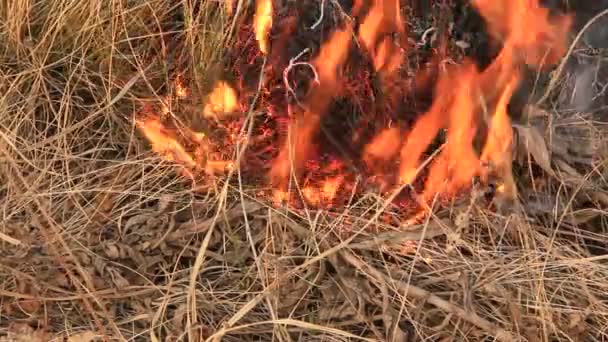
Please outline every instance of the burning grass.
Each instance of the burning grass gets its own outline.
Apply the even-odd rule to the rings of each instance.
[[[67,0],[17,2],[0,6],[0,114],[0,202],[3,214],[0,235],[0,339],[7,340],[137,340],[167,341],[176,340],[374,340],[602,340],[606,338],[606,208],[608,204],[606,124],[603,112],[563,111],[569,81],[542,97],[544,109],[531,103],[519,114],[513,104],[530,71],[548,74],[557,63],[588,53],[568,39],[569,17],[552,17],[533,1],[473,1],[473,6],[440,1],[423,13],[398,1],[382,1],[382,6],[362,1],[284,2],[257,1],[254,7],[239,1],[197,3],[158,0],[111,4]],[[463,46],[478,44],[456,25],[474,7],[478,9],[492,38],[501,42],[483,68],[476,57],[463,58]],[[560,68],[551,81],[573,78],[569,68]]]

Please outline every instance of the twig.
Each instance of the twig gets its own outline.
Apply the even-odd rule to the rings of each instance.
[[[434,35],[437,30],[437,28],[433,26],[424,31],[421,37],[420,42],[416,45],[421,46],[425,46],[427,43],[428,36],[432,34]],[[435,39],[431,38],[431,41]]]
[[[33,224],[38,227],[51,253],[59,264],[65,271],[68,277],[74,285],[79,295],[90,292],[97,291],[90,277],[63,237],[64,230],[62,226],[54,220],[52,214],[48,212],[42,202],[35,195],[32,198],[34,208],[26,205],[25,210]],[[107,332],[97,314],[100,310],[106,318],[110,317],[105,301],[96,297],[92,297],[93,301],[97,304],[99,310],[95,310],[89,298],[83,296],[82,301],[86,309],[91,316],[94,324],[103,337],[107,341]],[[36,193],[36,190],[20,171],[21,169],[17,163],[12,157],[6,149],[0,149],[0,152],[5,155],[5,159],[8,163],[17,179],[18,188],[23,194]],[[28,160],[19,151],[19,150],[4,133],[0,131],[0,138],[9,146],[18,153],[24,160]],[[116,336],[122,336],[121,332],[114,323],[111,327]],[[58,242],[59,247],[55,246],[54,240]],[[73,263],[75,270],[68,266]],[[77,278],[78,274],[82,280],[82,282]]]
[[[316,256],[309,259],[300,265],[292,269],[277,279],[260,293],[255,297],[241,307],[223,326],[220,331],[225,333],[229,328],[233,326],[263,300],[273,291],[279,288],[282,283],[295,275],[299,272],[310,267],[310,266],[327,258],[330,258],[349,245],[355,238],[368,229],[371,224],[376,221],[402,190],[406,186],[401,186],[392,193],[386,200],[382,207],[378,209],[371,219],[368,220],[358,231],[354,231],[352,235],[342,242],[322,252]]]
[[[244,329],[269,324],[276,326],[294,326],[303,329],[308,332],[317,331],[344,337],[350,340],[354,340],[367,341],[371,342],[375,340],[353,334],[339,329],[323,326],[294,319],[275,319],[277,320],[264,321],[245,324],[238,326],[232,327],[228,329],[216,332],[204,341],[221,341],[221,337],[226,333],[232,333]]]
[[[446,234],[445,230],[441,228],[439,224],[436,224],[432,226],[428,225],[424,230],[424,224],[420,224],[412,227],[408,227],[408,229],[416,229],[412,231],[393,231],[381,233],[374,236],[370,239],[350,244],[347,248],[362,250],[375,250],[379,245],[388,243],[392,245],[407,241],[419,241],[425,239],[429,239]]]
[[[474,325],[493,335],[497,341],[516,341],[515,337],[509,332],[499,327],[479,316],[473,312],[469,312],[460,307],[437,296],[426,290],[404,282],[396,280],[378,270],[372,266],[362,261],[350,252],[344,250],[339,253],[345,260],[363,272],[372,276],[376,282],[390,284],[394,285],[403,295],[425,300],[436,307],[456,316],[461,319]]]
[[[554,75],[551,79],[547,88],[547,89],[541,98],[537,103],[538,106],[545,102],[557,84],[560,77],[564,70],[566,65],[569,58],[572,54],[575,48],[578,43],[582,38],[584,33],[597,21],[602,17],[608,15],[608,9],[605,9],[590,20],[587,23],[579,32],[571,44],[569,49],[556,70]]]
[[[313,30],[322,22],[322,21],[324,17],[324,12],[325,0],[322,0],[321,3],[321,11],[320,16],[316,22],[309,28]]]
[[[292,68],[299,65],[308,66],[312,71],[314,75],[314,81],[316,84],[320,84],[319,77],[315,67],[311,63],[305,62],[295,62],[310,50],[306,48],[293,58],[291,58],[288,66],[284,69],[283,74],[283,81],[285,85],[287,93],[293,95],[297,103],[299,103],[297,96],[295,92],[289,83],[289,74]]]
[[[336,0],[331,0],[332,5],[338,10],[342,18],[352,22],[353,18],[343,9],[340,3]]]
[[[214,218],[210,218],[201,222],[192,221],[182,224],[176,231],[169,233],[166,239],[168,241],[174,241],[196,234],[206,232],[216,220]],[[247,202],[246,205],[240,203],[234,207],[226,211],[223,215],[225,219],[229,222],[242,216],[244,212],[251,213],[263,208],[263,206],[256,202]]]
[[[216,213],[212,219],[207,232],[199,250],[190,274],[187,300],[187,304],[191,309],[190,314],[187,319],[188,327],[192,327],[197,323],[196,302],[196,287],[198,276],[202,268],[209,243],[218,219],[221,213],[226,209],[222,207],[226,204],[228,190],[231,178],[237,171],[240,182],[240,164],[251,137],[253,129],[253,124],[254,108],[259,99],[264,78],[263,76],[267,60],[265,57],[261,69],[258,90],[255,96],[251,101],[249,111],[247,115],[247,119],[241,128],[238,136],[247,136],[242,147],[238,141],[236,146],[237,154],[235,162],[235,167],[230,170],[227,176],[218,201]],[[243,1],[238,1],[237,10],[240,6]],[[242,192],[241,190],[241,200],[243,200]],[[244,215],[244,209],[240,212]],[[190,339],[190,330],[188,330]]]
[[[238,189],[240,200],[243,205],[242,215],[245,227],[246,235],[249,242],[254,261],[259,274],[264,278],[264,269],[262,261],[257,252],[254,239],[248,217],[247,216],[248,213],[244,206],[246,202],[244,194],[241,170],[240,165],[237,169]],[[246,139],[244,141],[244,146],[241,146],[239,142],[237,142],[237,150],[239,154],[238,159],[239,163],[247,147],[253,133],[253,110],[258,98],[263,91],[264,83],[263,71],[267,61],[265,57],[259,79],[257,92],[255,97],[251,104],[247,119],[247,125],[243,125],[243,129],[241,133],[246,135]],[[278,317],[269,298],[265,298],[269,313],[274,320],[278,319]],[[244,130],[245,126],[248,129]]]
[[[0,233],[0,240],[11,244],[15,246],[19,246],[23,243],[21,241],[8,235],[1,232]]]
[[[76,132],[90,125],[92,121],[97,119],[101,113],[105,112],[117,103],[128,94],[129,90],[144,76],[146,72],[152,68],[156,64],[150,64],[144,69],[139,71],[123,85],[121,89],[116,96],[115,96],[106,104],[104,106],[89,114],[81,120],[63,129],[61,134],[57,134],[39,142],[28,146],[27,152],[42,148],[56,141],[61,139],[71,133]],[[24,161],[29,163],[26,159]],[[124,119],[130,119],[126,117]]]

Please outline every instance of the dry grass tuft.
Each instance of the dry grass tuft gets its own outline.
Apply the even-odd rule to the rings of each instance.
[[[497,214],[484,209],[475,198],[435,212],[423,225],[407,227],[385,223],[392,220],[384,202],[371,195],[342,212],[294,212],[272,208],[219,181],[215,193],[195,194],[175,175],[173,166],[153,155],[134,127],[133,113],[144,103],[158,99],[174,70],[183,70],[201,92],[211,84],[235,23],[212,2],[153,0],[139,1],[25,0],[0,3],[0,252],[0,341],[94,340],[209,341],[369,341],[456,340],[598,341],[608,339],[608,270],[606,266],[608,235],[608,127],[595,114],[546,112],[530,106],[529,124],[516,127],[520,204]]]

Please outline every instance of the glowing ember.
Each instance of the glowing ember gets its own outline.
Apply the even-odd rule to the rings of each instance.
[[[267,54],[269,49],[268,37],[272,23],[272,0],[256,0],[256,9],[254,21],[254,25],[256,37],[256,39],[258,42],[260,51],[265,54]]]
[[[180,98],[186,98],[188,95],[188,89],[185,87],[181,78],[177,78],[175,82],[175,92],[177,97]]]
[[[305,204],[316,206],[331,206],[344,201],[359,183],[362,189],[378,189],[382,191],[404,184],[421,187],[423,200],[429,201],[440,195],[452,198],[468,188],[475,177],[487,182],[497,177],[503,193],[510,198],[517,196],[511,168],[512,129],[507,106],[522,77],[522,66],[538,68],[558,62],[563,56],[571,18],[565,17],[550,18],[548,10],[540,6],[537,0],[472,0],[474,5],[487,23],[490,34],[501,42],[502,50],[487,68],[479,70],[472,61],[466,60],[459,65],[442,68],[434,88],[434,98],[428,109],[407,121],[401,119],[403,106],[396,106],[412,89],[405,86],[399,69],[406,64],[407,25],[402,15],[402,6],[399,0],[371,0],[368,7],[364,1],[354,1],[352,12],[361,22],[356,35],[370,66],[351,60],[353,28],[350,23],[340,23],[317,48],[305,50],[285,73],[286,62],[272,63],[261,96],[262,108],[257,108],[253,136],[248,137],[249,149],[239,167],[253,183],[270,182],[274,203],[291,203],[297,194]],[[251,93],[241,68],[235,68],[237,89],[221,80],[206,99],[201,118],[205,122],[206,134],[190,131],[182,135],[191,149],[184,148],[176,133],[163,125],[160,116],[138,120],[137,126],[151,142],[154,151],[191,169],[208,174],[217,174],[234,168],[234,148],[243,129],[244,116],[241,106]],[[251,69],[253,59],[269,52],[271,28],[273,24],[272,0],[257,0],[252,26],[256,38],[241,55],[253,57],[241,62],[243,69]],[[296,32],[294,16],[277,20],[277,39],[270,60],[290,51],[285,60],[294,58],[293,43],[285,35]],[[333,105],[346,98],[360,105],[356,110],[366,118],[342,117]],[[180,80],[175,85],[175,95],[180,98],[191,96]],[[381,90],[371,89],[369,73],[380,75]],[[316,54],[310,63],[302,62],[299,58],[312,50]],[[399,198],[396,205],[404,208],[410,199]],[[284,89],[293,83],[296,89]]]
[[[344,181],[344,177],[338,176],[337,177],[331,178],[325,181],[321,187],[320,195],[323,200],[327,202],[331,202],[336,197],[337,193],[341,186]]]

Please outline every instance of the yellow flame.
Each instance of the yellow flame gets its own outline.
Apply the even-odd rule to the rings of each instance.
[[[359,27],[359,37],[366,48],[371,55],[376,72],[385,69],[384,72],[392,73],[399,67],[403,60],[404,54],[401,48],[393,38],[391,33],[402,36],[405,34],[405,30],[400,12],[400,0],[373,0],[372,4],[369,12]]]
[[[141,130],[152,145],[153,151],[164,156],[168,160],[185,164],[188,167],[195,167],[196,163],[192,157],[177,140],[170,135],[165,129],[160,121],[155,118],[148,118],[143,120],[139,120],[137,123],[138,128]]]
[[[206,118],[210,118],[219,119],[230,114],[235,112],[238,108],[238,99],[236,91],[224,81],[219,81],[213,90],[208,96],[206,105],[204,106],[203,115]]]
[[[225,0],[225,8],[228,15],[232,15],[233,13],[234,4],[234,0]]]
[[[401,137],[400,136],[401,133],[397,127],[391,127],[384,130],[374,137],[372,141],[364,147],[363,158],[368,167],[372,167],[379,162],[385,163],[393,159],[399,151]]]
[[[254,20],[254,26],[256,38],[258,42],[260,51],[265,54],[267,54],[269,48],[268,37],[272,24],[272,0],[257,0],[256,5],[256,10]]]

